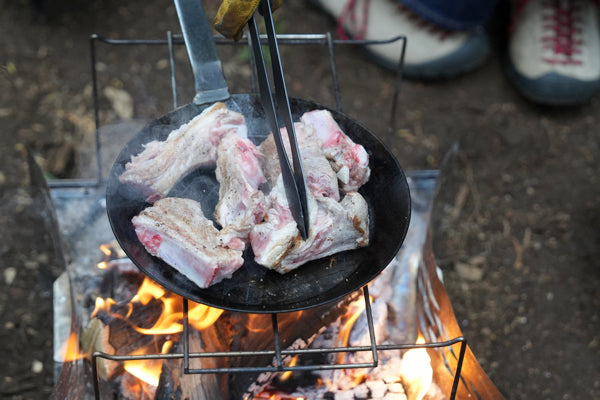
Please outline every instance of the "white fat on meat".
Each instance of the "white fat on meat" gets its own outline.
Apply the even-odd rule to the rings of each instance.
[[[301,121],[314,127],[316,134],[321,141],[324,153],[329,160],[341,183],[340,186],[343,191],[348,192],[357,191],[363,184],[367,182],[370,176],[369,159],[368,154],[363,146],[356,143],[343,132],[328,110],[316,110],[307,112],[301,117]]]
[[[336,200],[340,199],[338,183],[338,179],[336,173],[332,168],[323,151],[320,140],[316,135],[315,131],[312,125],[308,125],[301,122],[295,122],[294,126],[307,187],[315,197],[323,196],[330,197]],[[281,171],[278,154],[273,134],[271,134],[258,146],[265,157],[265,174],[269,183],[269,188],[274,186]],[[290,146],[286,128],[281,128],[281,134],[285,148],[291,163],[292,158]]]
[[[214,216],[216,222],[220,224],[222,228],[218,235],[223,244],[229,247],[242,250],[247,246],[249,233],[256,223],[261,222],[268,208],[265,194],[258,188],[266,182],[262,167],[263,156],[255,144],[246,138],[242,138],[234,134],[227,134],[221,141],[218,147],[218,153],[216,173],[216,178],[220,184],[219,193],[219,201],[215,209]]]
[[[228,109],[223,103],[217,102],[187,123],[172,131],[164,141],[152,141],[146,144],[143,151],[137,155],[131,157],[131,161],[126,164],[125,170],[119,178],[122,183],[129,184],[137,187],[145,197],[147,202],[152,203],[159,199],[166,197],[171,188],[182,178],[195,169],[205,167],[214,167],[217,159],[217,147],[222,137],[229,133],[234,133],[242,137],[247,137],[247,129],[243,115]]]
[[[156,201],[154,205],[145,209],[137,216],[133,217],[132,222],[137,236],[148,252],[152,255],[160,258],[187,277],[201,288],[206,288],[231,276],[244,262],[241,251],[221,246],[217,238],[218,230],[214,227],[212,222],[204,216],[200,204],[194,200],[179,198],[166,198]]]
[[[316,197],[309,195],[309,213],[310,225],[309,236],[306,241],[302,240],[288,205],[282,180],[280,177],[269,196],[272,207],[267,213],[264,222],[255,226],[250,233],[250,239],[257,263],[283,274],[295,269],[309,261],[328,256],[339,252],[369,246],[369,227],[368,206],[364,198],[357,192],[347,193],[340,203],[329,197]]]

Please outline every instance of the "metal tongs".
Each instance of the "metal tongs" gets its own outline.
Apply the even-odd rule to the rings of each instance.
[[[251,45],[255,59],[261,102],[272,130],[279,158],[287,198],[291,212],[300,232],[302,239],[306,240],[309,234],[309,214],[306,184],[291,114],[291,110],[284,77],[274,24],[272,17],[270,0],[262,0],[259,6],[259,11],[263,16],[265,23],[272,66],[275,94],[277,102],[275,104],[267,71],[256,20],[255,13],[248,22],[248,26],[251,40]],[[279,118],[283,119],[287,132],[292,154],[293,168],[290,164],[280,131]]]

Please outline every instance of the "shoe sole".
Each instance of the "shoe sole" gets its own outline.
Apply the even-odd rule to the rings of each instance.
[[[481,66],[488,58],[491,51],[491,46],[486,34],[482,29],[481,31],[471,37],[456,51],[449,55],[427,63],[419,64],[404,64],[403,69],[403,75],[410,79],[420,79],[429,80],[446,79],[455,77],[471,71]],[[390,70],[397,71],[399,66],[399,60],[395,62],[390,59],[377,54],[367,46],[363,46],[370,60],[383,67]],[[411,39],[407,37],[407,45],[408,47]]]
[[[547,74],[539,78],[535,79],[526,78],[518,72],[511,61],[507,59],[506,64],[507,64],[506,70],[509,78],[520,93],[527,99],[533,102],[541,105],[556,106],[574,106],[584,104],[588,102],[597,94],[600,89],[600,80],[590,81],[584,81],[566,77],[556,73]]]

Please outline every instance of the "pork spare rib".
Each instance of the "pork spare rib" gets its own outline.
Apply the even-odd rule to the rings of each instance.
[[[221,246],[217,237],[218,231],[210,220],[204,216],[200,204],[194,200],[181,198],[165,198],[155,202],[153,206],[146,208],[138,215],[132,218],[132,222],[139,240],[150,254],[163,260],[188,278],[201,288],[206,288],[211,285],[230,277],[244,262],[241,251]]]
[[[222,228],[218,235],[223,244],[231,248],[242,250],[247,246],[249,233],[256,223],[261,222],[268,207],[264,193],[258,188],[266,182],[262,167],[263,156],[254,143],[233,133],[229,133],[223,137],[218,147],[218,152],[216,172],[216,178],[220,184],[219,191],[219,201],[216,206],[214,216],[216,222],[220,224]]]
[[[265,221],[255,226],[250,233],[250,239],[257,263],[283,274],[295,269],[309,261],[328,256],[339,252],[369,246],[369,225],[368,206],[364,198],[357,192],[348,192],[340,202],[325,196],[316,197],[309,194],[310,225],[309,236],[306,241],[302,240],[288,205],[282,180],[280,177],[269,195],[271,206],[265,217]]]
[[[356,143],[344,133],[328,110],[313,110],[303,114],[301,121],[314,127],[316,134],[321,141],[324,153],[329,160],[341,183],[340,186],[343,191],[348,192],[357,191],[363,184],[367,182],[370,176],[369,159],[368,154],[363,146]]]
[[[243,115],[228,109],[223,103],[217,102],[187,123],[172,131],[164,141],[152,141],[146,144],[143,151],[137,155],[131,157],[131,161],[126,164],[125,170],[119,178],[122,183],[130,184],[138,188],[145,197],[147,202],[152,203],[159,199],[166,197],[170,189],[182,178],[195,169],[203,167],[214,167],[217,159],[217,148],[221,139],[225,134],[233,132],[242,137],[247,137],[247,129]]]
[[[330,197],[336,200],[340,199],[338,183],[338,179],[336,173],[332,168],[323,151],[320,140],[316,135],[315,131],[312,125],[308,125],[297,121],[294,125],[294,131],[295,131],[303,167],[307,188],[315,197],[324,196]],[[278,154],[272,132],[260,145],[259,147],[265,158],[265,174],[270,187],[274,186],[281,171]],[[292,159],[290,146],[286,128],[281,128],[281,134],[286,151],[290,160]]]

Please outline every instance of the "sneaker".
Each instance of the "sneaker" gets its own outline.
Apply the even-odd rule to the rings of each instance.
[[[489,41],[483,29],[466,32],[445,30],[424,20],[395,0],[316,0],[318,5],[338,20],[338,34],[343,37],[347,35],[354,39],[379,40],[391,39],[401,35],[407,37],[403,71],[406,77],[431,79],[452,77],[473,69],[483,63],[489,53]],[[374,61],[386,68],[396,70],[399,64],[403,41],[399,40],[389,44],[368,45],[366,49]]]
[[[600,87],[600,35],[597,5],[588,0],[561,1],[543,0],[521,1],[515,5],[508,50],[508,75],[523,95],[534,102],[545,105],[574,105],[586,102],[596,94]]]

